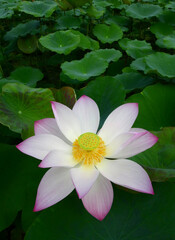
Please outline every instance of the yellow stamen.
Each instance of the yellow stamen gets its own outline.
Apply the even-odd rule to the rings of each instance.
[[[73,156],[76,162],[81,163],[88,166],[94,165],[102,161],[102,160],[106,154],[106,148],[105,144],[101,138],[95,134],[93,133],[88,133],[90,132],[82,134],[73,144],[73,146],[72,153],[73,151]]]

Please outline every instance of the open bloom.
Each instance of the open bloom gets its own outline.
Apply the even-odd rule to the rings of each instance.
[[[20,143],[17,147],[21,152],[42,160],[39,167],[46,168],[50,168],[46,173],[39,184],[34,211],[39,211],[48,207],[58,202],[63,199],[72,192],[75,188],[87,211],[97,219],[103,220],[109,211],[113,201],[113,190],[111,182],[139,192],[154,194],[151,182],[148,175],[144,169],[135,162],[127,159],[153,146],[158,140],[156,136],[143,129],[131,128],[138,114],[138,103],[128,103],[121,106],[116,109],[109,115],[100,131],[97,133],[99,125],[100,117],[98,106],[92,99],[86,96],[82,96],[76,103],[71,111],[67,106],[56,102],[52,102],[52,107],[55,119],[43,119],[35,122],[35,135]]]

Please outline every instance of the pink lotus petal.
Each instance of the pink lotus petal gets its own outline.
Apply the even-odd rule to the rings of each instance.
[[[60,103],[54,102],[52,102],[52,107],[55,117],[57,123],[59,128],[63,134],[69,141],[74,142],[81,134],[81,128],[80,121],[72,110],[66,106]]]
[[[104,144],[109,144],[115,137],[125,132],[128,132],[132,126],[137,117],[138,113],[138,104],[136,103],[129,103],[122,105],[113,111],[108,117],[104,123],[103,127],[101,129],[98,134],[103,140],[106,143]]]
[[[53,118],[46,118],[44,119],[43,119],[36,121],[34,125],[35,135],[44,134],[49,134],[54,135],[58,137],[64,141],[70,144],[70,143],[64,135],[63,135],[58,126],[55,119]]]
[[[96,180],[99,174],[98,170],[96,168],[92,167],[88,167],[80,166],[81,167],[73,168],[70,170],[73,183],[76,189],[78,195],[80,199],[84,197],[88,192]]]
[[[96,181],[93,185],[90,190],[82,199],[83,204],[86,209],[90,214],[96,218],[101,221],[103,220],[110,210],[112,205],[113,199],[113,190],[111,182],[100,174]]]
[[[74,189],[74,187],[71,178],[69,169],[65,168],[52,168],[46,172],[41,181],[38,188],[35,206],[33,211],[39,211],[49,207],[60,201],[70,194]]]
[[[107,151],[106,157],[109,158],[115,158],[114,156],[129,144],[136,138],[137,138],[141,135],[146,134],[146,132],[137,133],[133,132],[125,132],[127,133],[123,133],[118,136],[117,137],[113,139],[113,141],[109,143],[106,147]]]
[[[104,159],[101,163],[97,165],[97,167],[100,172],[103,176],[107,178],[111,181],[117,184],[122,186],[136,191],[150,194],[154,194],[151,182],[149,177],[147,173],[140,165],[133,161],[124,159],[112,160],[108,160]]]
[[[77,164],[73,158],[72,153],[72,151],[68,152],[63,151],[59,150],[54,150],[50,152],[49,152],[47,156],[41,162],[39,166],[39,167],[43,168],[56,167],[72,167],[76,165]]]
[[[73,108],[73,112],[76,114],[80,121],[81,125],[82,133],[89,132],[96,133],[98,128],[100,119],[100,115],[98,107],[96,103],[90,98],[84,95],[76,102]]]
[[[142,133],[140,132],[136,133],[136,137],[132,140],[119,151],[118,151],[111,157],[118,158],[126,158],[131,157],[140,153],[152,147],[158,140],[158,138],[154,135],[151,133],[147,131],[146,131]]]
[[[39,135],[33,136],[25,140],[16,146],[20,151],[26,154],[39,159],[42,160],[44,159],[49,152],[56,149],[58,150],[62,150],[70,152],[72,148],[72,147],[59,138],[53,135],[47,134],[41,134]]]

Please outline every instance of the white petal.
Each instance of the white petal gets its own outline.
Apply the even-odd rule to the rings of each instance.
[[[70,144],[70,143],[62,133],[59,128],[57,124],[55,119],[53,118],[46,118],[44,119],[43,119],[36,121],[34,125],[35,135],[44,134],[49,134],[54,135],[58,137],[64,141]]]
[[[115,153],[113,157],[116,158],[126,158],[131,157],[144,151],[152,147],[158,140],[158,138],[154,135],[151,133],[147,131],[144,132],[140,132],[136,133],[136,137],[132,139],[131,140],[131,141],[127,143],[129,144],[125,144],[121,150]]]
[[[112,140],[106,147],[106,157],[110,158],[114,158],[115,154],[119,152],[127,145],[136,137],[137,133],[132,132],[129,132],[121,134]]]
[[[43,160],[50,151],[55,150],[62,150],[70,152],[72,148],[72,147],[59,138],[53,135],[47,134],[42,134],[34,136],[33,136],[25,140],[16,146],[20,151],[26,154],[39,159],[42,160]]]
[[[93,185],[90,190],[82,199],[83,204],[87,211],[93,216],[99,220],[103,220],[110,210],[112,205],[113,199],[113,188],[111,182],[100,174],[96,181]]]
[[[73,168],[70,170],[72,178],[73,183],[76,189],[78,195],[80,199],[86,195],[96,180],[99,174],[98,170],[94,167],[89,167],[79,166],[81,167]]]
[[[123,159],[115,160],[108,160],[104,159],[101,163],[97,165],[97,167],[100,172],[103,176],[107,178],[111,181],[117,184],[136,191],[141,192],[152,194],[154,194],[151,182],[148,175],[144,169],[138,164],[130,160]]]
[[[96,103],[90,98],[84,95],[76,102],[73,108],[73,110],[79,119],[80,120],[82,133],[90,132],[95,133],[96,133],[98,128],[100,119],[100,115],[98,107]]]
[[[101,129],[98,134],[103,140],[106,143],[104,144],[109,144],[115,137],[125,132],[128,132],[132,126],[137,117],[138,113],[138,104],[136,103],[129,103],[122,105],[113,111],[108,117],[104,123],[103,127]]]
[[[42,179],[39,185],[37,193],[36,201],[34,209],[34,211],[39,211],[51,206],[60,201],[70,194],[74,189],[74,187],[71,178],[69,169],[65,168],[50,168],[52,169],[48,170]]]
[[[43,168],[56,167],[72,167],[76,165],[78,163],[73,159],[72,152],[73,151],[67,152],[58,150],[54,150],[50,152],[49,152],[47,156],[41,162],[39,166],[39,167]]]
[[[81,128],[80,121],[72,110],[66,106],[60,103],[54,102],[52,102],[52,107],[55,117],[57,123],[59,128],[61,131],[69,141],[74,142],[81,134]]]

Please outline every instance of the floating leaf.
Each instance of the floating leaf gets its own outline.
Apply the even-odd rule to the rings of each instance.
[[[127,102],[135,102],[139,103],[139,114],[134,125],[136,127],[147,129],[147,130],[158,131],[163,127],[174,126],[175,120],[175,96],[174,98],[175,90],[175,85],[169,85],[155,84],[157,85],[150,86],[145,88],[142,93],[132,95],[132,96],[127,99]]]
[[[93,76],[97,76],[101,74],[105,71],[108,66],[108,62],[103,59],[96,56],[87,56],[80,60],[76,60],[69,62],[64,62],[61,66],[62,69],[64,73],[68,76],[73,79],[76,79],[80,81],[84,81],[88,79]]]
[[[104,15],[105,11],[105,9],[98,6],[92,5],[90,6],[86,9],[86,11],[87,15],[94,18],[98,19]]]
[[[38,41],[36,37],[37,36],[30,36],[23,38],[19,38],[17,42],[18,47],[22,52],[26,54],[30,54],[36,51],[38,43]]]
[[[93,30],[93,34],[103,43],[111,43],[117,41],[122,38],[123,34],[122,30],[121,29],[118,25],[115,24],[111,24],[110,26],[103,24],[99,24],[95,26]]]
[[[151,32],[155,34],[157,38],[159,38],[169,35],[173,33],[173,27],[169,25],[168,25],[165,23],[158,22],[158,23],[153,24],[150,29]]]
[[[170,180],[172,179],[175,180],[175,140],[174,142],[175,136],[175,128],[171,127],[172,128],[163,128],[163,130],[159,132],[155,133],[159,138],[159,139],[156,145],[150,149],[140,154],[133,157],[132,159],[138,163],[143,165],[146,169],[151,177],[152,181],[156,181],[158,182]]]
[[[174,34],[161,38],[156,41],[156,43],[159,47],[164,48],[171,49],[175,49],[175,32]]]
[[[78,47],[79,47],[85,50],[86,49],[94,50],[99,49],[99,46],[98,42],[94,40],[89,37],[86,36],[80,32],[75,30],[69,30],[69,32],[70,32],[76,36],[78,36],[80,40],[79,45],[78,43]]]
[[[130,73],[125,73],[118,75],[115,76],[115,80],[116,79],[122,83],[127,91],[129,91],[137,89],[143,88],[154,83],[154,79],[152,77],[143,75],[143,74],[136,72],[128,72]]]
[[[135,59],[143,57],[152,53],[153,53],[153,51],[150,43],[145,42],[147,41],[142,41],[135,39],[136,40],[132,40],[125,38],[119,41],[119,43],[120,47],[125,50],[126,50],[127,54],[133,58],[135,58]]]
[[[35,220],[28,230],[26,235],[25,240],[37,240],[39,239],[46,240],[50,239],[55,240],[62,239],[66,240],[79,239],[88,240],[92,239],[103,240],[109,239],[114,240],[147,240],[152,238],[162,240],[175,238],[174,227],[175,222],[174,219],[175,203],[174,205],[175,192],[174,183],[161,183],[153,185],[155,193],[154,196],[147,194],[132,194],[114,187],[114,196],[115,196],[111,210],[107,216],[103,221],[99,221],[90,216],[80,203],[77,197],[72,194],[65,199],[54,206],[42,212]]]
[[[69,30],[67,31],[60,31],[46,35],[46,36],[40,38],[39,40],[41,44],[41,45],[50,50],[58,53],[67,55],[68,54],[76,48],[77,48],[80,42],[80,38],[79,36],[74,34],[70,31]]]
[[[155,53],[145,57],[145,61],[147,66],[148,66],[148,69],[146,69],[146,73],[150,71],[150,70],[158,72],[161,75],[165,77],[171,78],[175,77],[175,55],[171,55],[166,53],[161,52],[157,52]]]
[[[24,66],[26,67],[20,67],[15,70],[12,72],[11,73],[9,78],[13,80],[15,80],[22,83],[27,85],[31,87],[35,87],[37,82],[41,80],[43,77],[44,76],[40,70],[36,68],[28,67]]]
[[[66,15],[64,16],[59,17],[59,20],[58,18],[57,22],[59,26],[59,29],[76,29],[80,27],[81,23],[81,22],[80,18],[72,16]]]
[[[10,18],[14,13],[14,11],[10,9],[7,9],[4,8],[0,9],[0,19]]]
[[[131,63],[130,67],[135,70],[145,71],[146,67],[146,64],[145,59],[143,56],[142,58],[138,58]]]
[[[4,125],[9,127],[12,131],[16,132],[21,133],[22,130],[34,125],[34,121],[44,118],[51,117],[53,116],[51,109],[50,101],[54,100],[52,93],[49,89],[45,89],[37,88],[38,89],[28,87],[22,84],[16,83],[10,83],[5,85],[2,89],[2,93],[0,96],[0,122]]]
[[[45,16],[46,17],[50,17],[55,10],[56,10],[57,6],[56,2],[52,1],[48,2],[36,1],[33,2],[23,1],[20,6],[20,11],[25,13],[28,14],[33,15],[35,17],[41,17]]]
[[[108,63],[112,61],[115,62],[119,60],[120,57],[121,59],[122,54],[121,52],[117,50],[112,48],[113,49],[102,49],[94,51],[90,51],[92,52],[86,54],[86,56],[96,56],[103,59],[107,61]]]
[[[127,16],[129,16],[133,18],[140,19],[148,18],[160,15],[162,13],[162,9],[161,7],[157,5],[149,4],[136,3],[134,4],[129,5],[131,6],[127,6],[126,11]]]
[[[168,11],[164,10],[162,14],[159,16],[159,20],[164,23],[172,26],[175,26],[175,23],[174,12],[170,11],[166,10]]]
[[[39,21],[35,20],[31,20],[26,23],[21,23],[17,25],[17,26],[13,28],[4,35],[4,40],[9,41],[10,41],[20,38],[18,37],[23,37],[27,35],[28,34],[32,34],[32,35],[36,33],[37,32],[40,25]]]
[[[92,3],[92,0],[77,0],[79,1],[75,0],[65,0],[75,8],[80,7],[88,3]]]

